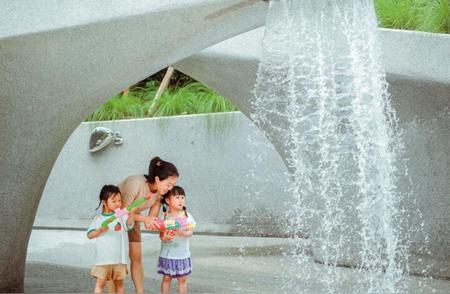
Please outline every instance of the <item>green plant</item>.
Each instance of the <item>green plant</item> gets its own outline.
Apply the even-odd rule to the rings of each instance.
[[[421,2],[419,5],[418,1],[410,0],[376,0],[375,5],[377,13],[380,26],[389,28],[406,29],[413,30],[418,27],[419,23],[419,16],[421,12],[420,9],[423,5]]]
[[[425,31],[439,33],[450,33],[450,0],[435,0],[430,2],[426,8],[425,8],[421,18],[421,23],[419,27],[420,30]]]
[[[193,104],[195,113],[207,113],[220,112],[235,111],[236,107],[229,101],[218,95],[213,91],[204,85],[198,82],[194,82],[189,84],[184,87],[185,90],[195,94],[193,98],[194,98],[195,103]]]
[[[163,94],[156,102],[156,110],[153,114],[153,116],[166,116],[188,114],[205,113],[220,112],[233,111],[237,109],[231,103],[208,88],[205,85],[195,82],[186,85],[180,88],[170,89]]]
[[[382,27],[399,29],[416,30],[440,33],[450,33],[450,0],[376,0],[374,2],[380,26]]]
[[[143,104],[141,99],[135,96],[131,92],[124,95],[120,94],[115,96],[109,100],[93,113],[87,117],[86,121],[112,120],[125,119],[127,118],[142,117],[144,116]]]
[[[127,94],[119,94],[113,97],[109,100],[93,113],[87,117],[86,121],[111,120],[157,116],[167,116],[204,113],[233,111],[237,109],[228,101],[204,85],[197,82],[192,82],[180,87],[169,87],[155,103],[155,107],[153,112],[149,113],[155,95],[159,86],[159,82],[152,80],[148,80],[142,83],[132,86]]]

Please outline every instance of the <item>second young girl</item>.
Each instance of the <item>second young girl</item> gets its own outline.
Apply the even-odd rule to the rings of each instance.
[[[96,283],[94,293],[102,293],[107,280],[113,282],[117,293],[124,293],[124,280],[127,274],[128,248],[128,236],[127,232],[134,226],[134,208],[129,212],[129,216],[125,215],[118,218],[104,226],[101,225],[113,216],[116,209],[121,208],[122,203],[119,188],[113,185],[105,185],[101,190],[99,197],[102,213],[94,218],[88,230],[87,237],[90,239],[96,238],[96,251],[95,264],[91,271],[91,275],[96,278]]]
[[[161,293],[165,294],[169,293],[171,281],[175,278],[178,280],[178,292],[182,294],[187,292],[187,276],[192,272],[192,266],[189,247],[189,238],[193,233],[193,228],[195,225],[195,221],[191,214],[186,211],[185,202],[185,192],[180,186],[174,186],[171,190],[164,194],[161,200],[163,207],[163,216],[164,220],[169,220],[175,218],[183,218],[186,227],[182,227],[176,230],[165,230],[160,233],[161,243],[161,248],[158,263],[158,273],[163,275],[161,286]],[[168,205],[168,212],[166,207]]]

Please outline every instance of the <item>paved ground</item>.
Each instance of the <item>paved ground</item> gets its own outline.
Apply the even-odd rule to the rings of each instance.
[[[192,236],[191,243],[191,250],[194,267],[193,272],[189,278],[188,291],[192,293],[276,293],[285,288],[286,284],[295,279],[295,283],[299,285],[309,285],[305,292],[323,292],[325,288],[318,279],[326,273],[329,267],[315,263],[312,259],[295,271],[295,278],[290,276],[286,271],[286,262],[283,262],[283,254],[290,245],[288,239],[276,238],[258,238],[201,236]],[[25,283],[25,292],[53,293],[58,292],[91,292],[95,281],[89,277],[89,269],[92,264],[94,256],[94,242],[86,239],[84,232],[74,231],[34,230],[31,236],[28,249]],[[147,293],[159,293],[160,276],[155,272],[159,246],[159,240],[155,234],[143,234],[143,255],[145,271],[145,288]],[[412,277],[410,287],[410,292],[423,293],[450,293],[450,281],[432,280]],[[355,280],[359,278],[362,272],[347,268],[341,268],[337,270],[344,280],[336,291],[341,292],[350,292]],[[129,276],[126,282],[126,288],[128,292],[133,292],[133,286]],[[177,293],[174,288],[172,293]]]

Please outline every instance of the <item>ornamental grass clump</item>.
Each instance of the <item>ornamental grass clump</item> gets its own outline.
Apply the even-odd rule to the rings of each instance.
[[[450,0],[375,0],[375,7],[380,27],[398,29],[424,31],[438,33],[450,33]]]
[[[144,83],[140,83],[130,88],[128,92],[119,94],[113,97],[94,112],[88,116],[87,121],[111,120],[151,117],[169,116],[219,112],[235,111],[236,107],[233,104],[204,85],[197,82],[191,82],[180,87],[175,86],[167,88],[163,93],[159,99],[153,100],[160,84],[157,81],[151,80]]]

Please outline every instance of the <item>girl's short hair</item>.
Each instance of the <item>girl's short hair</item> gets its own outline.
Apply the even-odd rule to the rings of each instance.
[[[147,182],[151,183],[155,183],[155,178],[158,177],[160,181],[164,180],[171,176],[174,176],[179,177],[179,173],[175,165],[169,162],[165,161],[158,157],[155,157],[150,160],[148,175],[145,175]]]
[[[99,204],[96,209],[97,210],[100,206],[103,200],[104,201],[106,202],[111,196],[118,194],[120,194],[120,190],[117,186],[113,185],[104,185],[101,190],[99,196]]]

